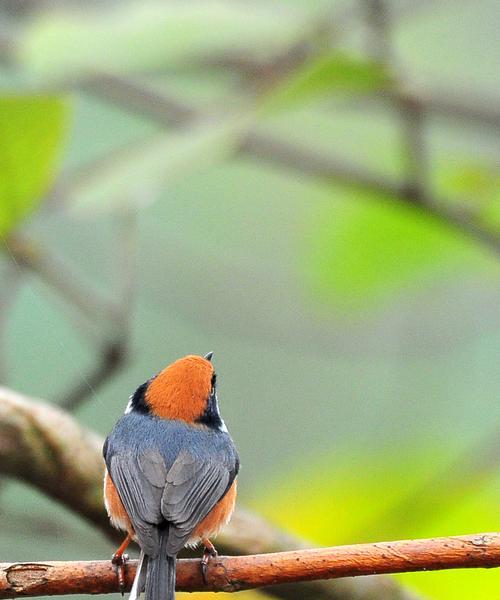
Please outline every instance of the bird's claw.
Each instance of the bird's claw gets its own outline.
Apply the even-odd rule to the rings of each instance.
[[[218,554],[217,550],[213,549],[206,548],[203,554],[201,561],[201,567],[203,580],[206,585],[208,585],[207,574],[208,564],[210,558],[217,558]]]
[[[126,570],[126,564],[129,558],[128,554],[120,554],[116,553],[112,556],[111,563],[116,566],[118,580],[119,590],[123,597],[125,592],[126,586],[126,576],[125,578]]]

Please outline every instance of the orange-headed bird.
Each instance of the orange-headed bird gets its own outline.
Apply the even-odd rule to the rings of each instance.
[[[219,412],[215,374],[209,353],[204,357],[192,355],[179,359],[137,389],[130,399],[124,414],[118,421],[105,442],[103,452],[107,468],[104,483],[105,503],[112,525],[126,531],[128,535],[112,559],[115,564],[123,565],[123,552],[133,538],[141,547],[141,558],[130,596],[134,600],[145,590],[145,600],[174,600],[176,556],[185,545],[204,544],[202,567],[204,576],[209,557],[217,554],[210,538],[216,535],[231,518],[236,500],[236,478],[239,468],[238,453]],[[121,587],[124,583],[123,573],[119,573]]]

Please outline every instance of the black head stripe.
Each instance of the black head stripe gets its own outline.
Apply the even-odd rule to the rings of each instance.
[[[145,395],[149,382],[149,381],[139,386],[131,398],[131,402],[132,410],[145,414],[150,413],[150,408],[146,400]]]
[[[219,413],[217,401],[216,388],[216,374],[214,373],[212,377],[212,386],[205,410],[201,416],[196,421],[214,429],[220,429],[223,425],[223,423]]]

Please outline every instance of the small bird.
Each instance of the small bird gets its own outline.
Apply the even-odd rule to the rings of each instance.
[[[201,564],[204,580],[210,556],[217,557],[217,552],[211,540],[231,519],[236,499],[236,479],[239,469],[239,459],[237,451],[219,411],[217,395],[216,375],[211,362],[213,352],[203,356],[189,355],[176,361],[138,388],[130,398],[124,414],[118,421],[104,443],[103,451],[106,467],[104,482],[105,505],[112,525],[127,532],[127,536],[113,557],[112,562],[117,565],[120,588],[124,589],[125,579],[123,570],[126,558],[124,551],[133,539],[141,548],[140,560],[129,599],[134,600],[145,590],[145,600],[173,600],[175,596],[176,555],[185,546],[195,546],[201,542],[205,548]]]

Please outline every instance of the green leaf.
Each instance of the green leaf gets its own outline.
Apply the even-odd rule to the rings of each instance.
[[[108,158],[80,180],[69,184],[63,192],[73,204],[73,210],[82,213],[96,213],[119,209],[135,204],[143,204],[152,201],[159,192],[167,187],[178,178],[209,166],[225,158],[238,140],[242,130],[246,126],[244,120],[232,120],[222,123],[198,125],[182,132],[163,134],[126,148]]]
[[[432,216],[411,206],[407,206],[393,198],[378,194],[352,190],[343,192],[344,199],[319,211],[308,236],[306,257],[303,264],[306,275],[316,295],[343,311],[357,311],[378,306],[403,291],[414,291],[444,276],[448,277],[468,266],[491,266],[496,264],[482,249],[459,232]]]
[[[261,106],[261,112],[271,112],[298,106],[307,102],[336,93],[364,93],[384,88],[390,86],[391,78],[387,70],[377,62],[340,53],[330,53],[309,61],[287,79],[267,96]]]
[[[5,236],[25,217],[36,209],[53,178],[65,128],[67,113],[67,104],[61,97],[25,96],[0,97],[0,235]]]
[[[448,203],[458,203],[466,209],[483,224],[498,229],[500,234],[500,171],[492,165],[479,163],[472,160],[456,159],[439,166],[436,175],[436,186],[443,196],[452,198]]]
[[[252,56],[273,55],[292,44],[303,29],[303,19],[297,11],[289,10],[280,11],[277,19],[276,10],[263,5],[255,6],[250,11],[244,4],[205,0],[205,1],[178,3],[152,1],[125,3],[94,9],[86,6],[85,11],[57,11],[43,14],[28,27],[20,43],[19,58],[27,73],[44,81],[80,77],[88,72],[103,71],[124,72],[157,70],[195,60],[205,60],[206,56],[250,52]]]

